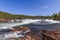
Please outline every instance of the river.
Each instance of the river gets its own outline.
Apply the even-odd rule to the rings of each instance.
[[[20,22],[14,22],[12,23],[10,22],[10,23],[0,23],[0,40],[5,40],[4,36],[5,37],[5,34],[8,34],[8,32],[10,32],[10,30],[7,30],[13,27],[17,27],[18,26],[19,27],[19,26],[26,26],[32,28],[32,29],[36,29],[36,30],[48,30],[48,31],[60,30],[60,23],[50,23],[50,22],[45,22],[45,21],[42,21],[40,22],[40,21],[34,22],[34,23],[29,23],[29,24],[28,23],[23,25],[18,25],[18,24],[20,24]],[[17,25],[15,26],[15,24]],[[2,34],[1,32],[3,32]],[[12,25],[13,25],[13,26]],[[12,26],[12,27],[11,26]],[[1,28],[2,27],[2,28]]]

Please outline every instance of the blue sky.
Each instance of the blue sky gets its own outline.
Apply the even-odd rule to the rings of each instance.
[[[60,0],[0,0],[0,11],[7,12],[14,14],[18,14],[29,15],[52,15],[52,14],[60,11]]]

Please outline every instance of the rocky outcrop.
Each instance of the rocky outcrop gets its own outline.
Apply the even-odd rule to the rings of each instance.
[[[47,30],[39,30],[31,29],[27,27],[22,27],[24,28],[20,29],[21,30],[27,31],[25,30],[32,30],[24,35],[26,36],[22,38],[23,37],[17,38],[11,38],[7,40],[60,40],[60,30],[49,31]],[[19,29],[20,28],[16,28],[16,31],[18,29],[19,31]]]
[[[38,32],[34,31],[36,32],[35,34],[33,31],[28,33],[25,38],[28,38],[25,40],[60,40],[60,31],[49,31],[44,30],[40,31],[36,31]]]
[[[60,40],[60,31],[58,30],[59,31],[54,30],[56,31],[49,31],[43,30],[43,34],[44,40]]]
[[[8,20],[6,19],[0,19],[0,22],[8,22]]]
[[[31,40],[35,39],[33,40],[60,40],[60,31],[55,31],[57,30],[53,31],[41,30],[43,31],[37,31],[36,33],[32,32],[28,33],[28,37],[26,38],[29,38],[30,36]]]

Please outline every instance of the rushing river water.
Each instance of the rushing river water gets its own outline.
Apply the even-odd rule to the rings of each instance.
[[[57,24],[49,24],[45,25],[41,24],[41,25],[36,24],[32,24],[26,25],[25,26],[35,29],[40,30],[48,30],[49,31],[60,30],[60,24],[56,23]]]
[[[11,26],[13,27],[16,24],[17,25],[16,27],[18,26],[19,27],[19,26],[26,26],[32,28],[32,29],[36,29],[36,30],[48,30],[48,31],[53,31],[53,30],[60,30],[60,23],[50,23],[50,22],[36,22],[36,23],[30,23],[30,24],[26,24],[26,25],[17,25],[17,24],[21,24],[19,22],[14,22],[14,23],[0,23],[0,27],[6,27],[7,29],[3,29],[3,30],[0,29],[0,40],[5,40],[5,38],[4,38],[5,36],[3,35],[8,34],[8,32],[10,32],[10,30],[8,30]],[[2,31],[3,33],[1,33]],[[13,25],[13,26],[12,25]],[[7,27],[8,27],[8,28]]]
[[[60,23],[52,23],[52,24],[45,22],[39,22],[35,23],[32,23],[24,25],[21,26],[26,26],[34,29],[41,30],[50,30],[48,31],[56,30],[60,30]],[[0,23],[0,27],[6,27],[8,29],[9,29],[9,28],[14,26],[15,24],[19,24],[19,22],[15,22],[13,23]],[[22,25],[18,25],[16,26],[20,26]],[[1,33],[1,29],[0,31]],[[8,31],[10,30],[6,30]],[[3,29],[3,31],[4,31],[4,30]],[[12,26],[12,25],[13,25],[13,26]]]

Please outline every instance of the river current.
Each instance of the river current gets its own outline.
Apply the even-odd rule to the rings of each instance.
[[[55,30],[60,30],[60,23],[55,23],[43,22],[36,22],[32,23],[24,25],[18,25],[15,27],[19,26],[17,27],[21,26],[25,26],[29,27],[33,29],[42,30],[54,31]],[[9,27],[10,24],[14,26],[14,24],[18,23],[17,24],[20,22],[15,22],[11,23],[12,22],[8,23],[0,23],[0,27],[3,27],[8,26],[8,28],[6,29],[1,30],[0,28],[0,40],[5,40],[6,38],[5,39],[5,34],[9,34],[7,33],[11,30],[8,30],[10,26]],[[2,32],[3,32],[3,33],[2,34]]]

